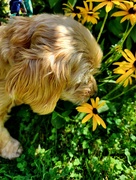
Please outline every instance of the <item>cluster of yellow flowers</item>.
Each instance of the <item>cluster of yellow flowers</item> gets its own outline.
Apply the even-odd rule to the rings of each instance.
[[[114,65],[118,65],[119,67],[118,66],[115,70],[114,68],[114,73],[118,74],[122,74],[121,75],[115,82],[123,84],[125,88],[128,84],[132,84],[132,78],[135,78],[136,80],[136,55],[134,56],[130,50],[126,49],[123,51],[125,52],[121,51],[121,52],[123,56],[125,59],[125,61],[119,62],[115,62]],[[87,121],[91,118],[93,118],[93,132],[96,128],[98,123],[99,126],[100,124],[104,127],[102,128],[106,128],[106,124],[104,122],[98,115],[98,109],[104,105],[105,104],[104,102],[100,102],[100,100],[97,96],[95,103],[95,100],[91,98],[91,105],[87,103],[85,103],[78,107],[76,109],[80,112],[88,113],[88,115],[83,118],[82,123],[88,122]]]
[[[132,84],[132,78],[136,79],[136,55],[135,53],[135,57],[130,50],[126,49],[123,51],[125,52],[121,51],[121,52],[123,56],[126,60],[121,62],[115,62],[114,65],[118,65],[119,67],[118,66],[115,70],[114,68],[114,73],[118,74],[122,74],[121,75],[116,81],[117,83],[121,83],[122,85],[122,82],[125,88],[128,84]]]
[[[66,4],[62,4],[65,6],[64,11],[67,16],[71,16],[76,19],[83,24],[87,23],[96,24],[98,23],[100,11],[101,8],[105,7],[106,14],[105,19],[105,21],[109,13],[115,6],[118,11],[110,15],[116,17],[122,16],[121,23],[126,20],[130,21],[131,25],[134,27],[136,23],[136,0],[88,0],[84,0],[83,3],[84,7],[76,6],[72,6],[70,3]],[[116,80],[116,83],[120,83],[121,84],[125,87],[130,84],[131,86],[133,78],[134,79],[136,79],[136,54],[134,55],[130,50],[126,49],[123,51],[124,50],[119,50],[119,51],[125,59],[124,61],[120,62],[116,62],[112,65],[116,65],[119,66],[112,71],[116,74],[122,75]],[[82,105],[76,108],[78,112],[83,112],[88,114],[83,118],[82,123],[84,123],[88,121],[88,120],[92,118],[93,122],[93,132],[96,128],[98,123],[99,126],[100,124],[105,128],[106,128],[106,124],[105,123],[98,114],[98,109],[104,105],[104,103],[100,101],[99,97],[97,97],[95,101],[92,97],[91,100],[91,105],[87,103],[85,103]],[[98,36],[97,41],[100,40]]]
[[[136,22],[136,3],[135,5],[136,0],[125,1],[123,0],[85,0],[87,1],[83,1],[84,7],[78,7],[80,6],[73,7],[70,3],[66,4],[63,4],[67,7],[65,8],[63,8],[67,16],[71,16],[73,17],[77,16],[78,20],[83,24],[86,22],[90,22],[93,24],[97,24],[98,20],[99,20],[99,16],[100,12],[98,12],[98,10],[105,6],[106,13],[107,13],[112,10],[115,4],[116,8],[121,9],[121,11],[116,12],[111,15],[114,16],[124,16],[121,20],[121,22],[124,22],[126,20],[130,20],[130,21],[133,26]],[[93,7],[93,2],[99,2],[99,4],[97,6]]]

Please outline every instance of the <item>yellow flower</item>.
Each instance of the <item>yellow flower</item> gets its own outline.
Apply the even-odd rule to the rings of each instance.
[[[104,127],[102,128],[106,128],[106,124],[105,123],[98,114],[98,109],[104,105],[105,103],[106,102],[101,102],[101,104],[98,96],[96,99],[96,102],[95,100],[91,98],[91,104],[93,105],[91,105],[87,103],[85,103],[75,109],[77,109],[77,111],[87,113],[89,114],[87,115],[83,118],[82,123],[84,123],[88,121],[88,120],[92,118],[93,120],[93,131],[97,128],[97,124],[100,125],[100,124]]]
[[[63,3],[64,6],[65,4],[66,8],[63,8],[64,11],[66,16],[72,16],[74,18],[77,16],[79,20],[81,17],[81,15],[79,10],[78,9],[77,10],[75,6],[74,8],[70,2],[68,2],[68,4]]]
[[[125,1],[124,2],[119,4],[118,8],[122,10],[117,12],[116,12],[111,15],[114,16],[125,16],[121,19],[121,23],[125,21],[126,20],[130,20],[132,26],[133,25],[136,23],[136,5],[135,3],[136,1],[132,2],[131,0],[131,2]]]
[[[130,51],[127,49],[125,49],[123,53],[123,51],[121,52],[123,56],[126,60],[127,61],[119,62],[114,63],[114,65],[118,65],[119,67],[118,66],[115,70],[114,68],[114,73],[117,74],[123,74],[115,81],[118,83],[123,83],[124,88],[125,87],[129,84],[132,84],[132,78],[135,78],[136,80],[136,55],[134,56],[131,51]]]
[[[122,0],[87,0],[87,2],[101,2],[97,7],[97,9],[99,9],[105,6],[106,6],[105,9],[108,14],[109,10],[110,12],[111,10],[114,6],[114,4],[119,5],[121,1],[122,2],[124,1]]]
[[[87,3],[86,1],[83,1],[84,5],[84,8],[82,7],[77,6],[76,8],[79,9],[82,15],[82,19],[81,23],[84,24],[86,22],[91,22],[93,24],[97,24],[97,19],[99,19],[99,12],[95,12],[98,10],[95,6],[93,9],[93,3],[91,2]]]

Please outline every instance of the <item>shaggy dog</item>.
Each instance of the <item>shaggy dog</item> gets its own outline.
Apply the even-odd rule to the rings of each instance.
[[[8,24],[0,27],[0,156],[6,158],[10,159],[18,157],[22,153],[22,148],[19,142],[10,136],[10,134],[4,126],[5,121],[8,119],[8,114],[13,106],[21,104],[28,104],[34,112],[42,115],[50,113],[54,110],[56,104],[59,99],[71,101],[72,103],[81,104],[89,99],[97,90],[96,82],[93,76],[100,66],[102,55],[102,51],[94,38],[88,29],[87,29],[81,24],[69,17],[66,17],[62,15],[58,15],[40,14],[42,15],[37,15],[30,18],[26,17],[16,17],[10,20]]]

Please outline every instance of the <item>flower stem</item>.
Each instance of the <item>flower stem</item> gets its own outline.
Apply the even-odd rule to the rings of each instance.
[[[110,101],[117,98],[130,91],[134,89],[136,89],[136,85],[132,87],[126,91],[124,91],[116,96],[113,97],[108,99]]]
[[[129,91],[136,88],[136,85],[129,89],[130,90],[124,91],[116,96],[115,97],[113,93],[118,89],[119,88],[120,88],[126,79],[129,78],[128,76],[123,82],[119,84],[112,90],[106,95],[101,99],[105,99],[112,100],[117,98]],[[113,97],[109,98],[110,94],[111,96],[113,94]],[[131,76],[131,75],[134,73],[130,74],[130,78]]]
[[[121,84],[118,84],[117,86],[106,95],[102,98],[100,99],[105,99],[103,100],[108,99],[109,101],[109,96],[115,92],[120,86],[121,88]]]
[[[131,26],[129,30],[127,30],[129,25],[128,23],[126,31],[123,36],[121,41],[121,45],[123,45],[124,42],[128,36],[135,25],[135,24]]]
[[[105,25],[108,15],[108,13],[106,13],[104,20],[99,33],[97,38],[97,42],[98,42],[100,38]]]
[[[124,33],[122,38],[121,39],[116,45],[112,47],[110,51],[109,50],[108,54],[107,54],[103,57],[103,61],[106,57],[107,58],[108,55],[112,54],[105,62],[106,66],[108,63],[109,65],[113,63],[113,62],[118,60],[121,56],[121,53],[119,51],[121,50],[126,39],[135,25],[134,23],[134,25],[130,27],[130,30],[129,27],[129,21],[125,32],[126,33]]]

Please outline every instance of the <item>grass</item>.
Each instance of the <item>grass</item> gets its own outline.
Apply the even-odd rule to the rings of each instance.
[[[11,117],[6,125],[13,136],[21,141],[24,149],[23,154],[18,158],[11,161],[0,158],[0,179],[7,180],[11,179],[14,180],[38,179],[45,180],[58,180],[62,179],[69,180],[74,180],[87,179],[92,180],[96,179],[101,180],[101,179],[110,180],[114,179],[121,180],[129,179],[134,180],[136,176],[136,159],[135,155],[136,149],[135,145],[136,139],[135,125],[136,121],[135,113],[136,107],[136,95],[130,99],[129,94],[124,96],[123,101],[116,104],[116,108],[112,106],[112,110],[101,114],[107,125],[107,130],[103,129],[99,126],[95,132],[92,132],[92,123],[91,121],[85,124],[80,123],[83,116],[83,114],[79,114],[75,111],[75,107],[71,104],[67,102],[59,102],[57,107],[53,114],[45,116],[39,116],[33,113],[29,107],[25,105],[14,108],[11,113]],[[55,117],[58,121],[53,121]],[[62,109],[59,107],[65,107]]]

